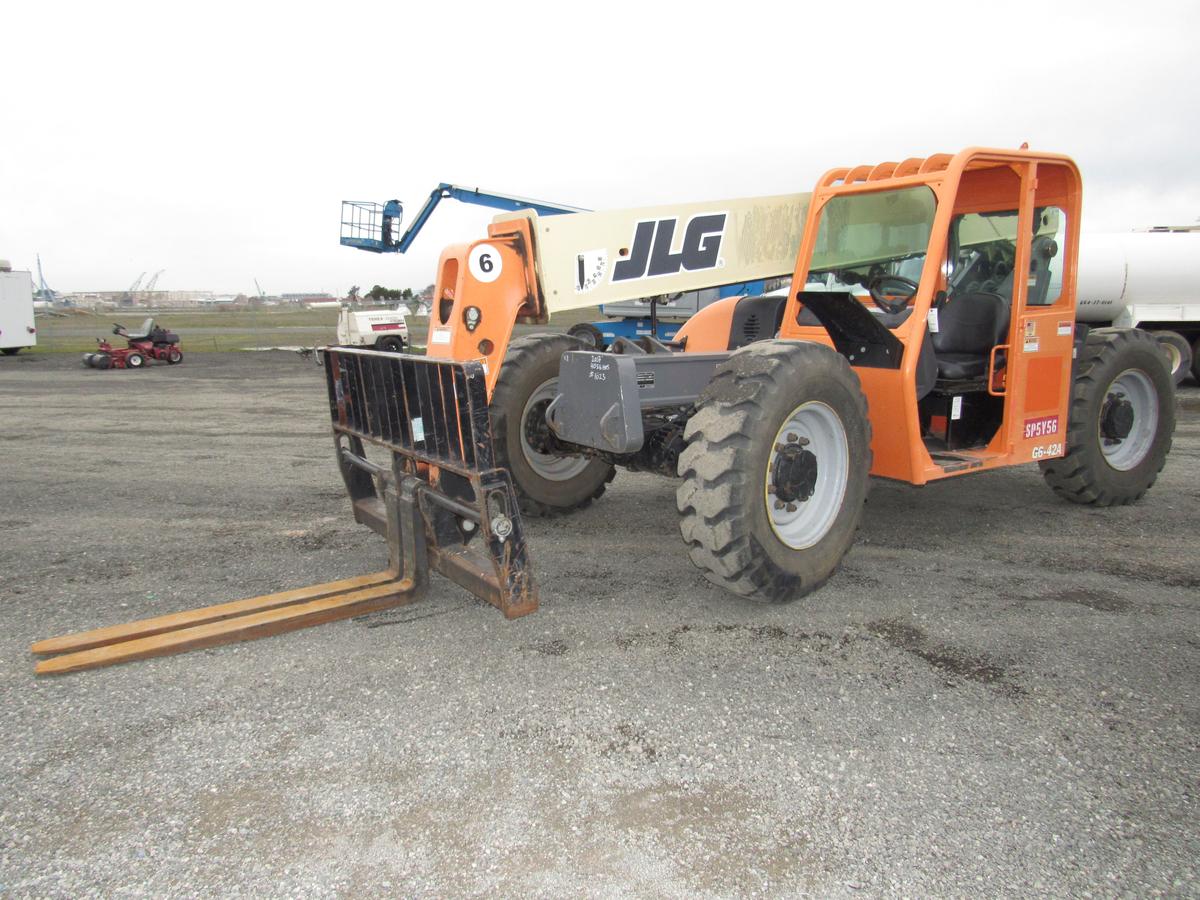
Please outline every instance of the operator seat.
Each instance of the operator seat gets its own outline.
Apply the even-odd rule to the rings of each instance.
[[[993,347],[1007,339],[1010,313],[1010,303],[997,293],[977,291],[950,297],[938,309],[938,330],[930,335],[937,366],[938,378],[950,380],[966,380],[983,377],[986,372],[990,353]]]
[[[148,340],[154,327],[154,322],[153,318],[147,318],[142,324],[141,328],[136,332],[131,332],[127,334],[127,338],[134,341],[141,340]]]

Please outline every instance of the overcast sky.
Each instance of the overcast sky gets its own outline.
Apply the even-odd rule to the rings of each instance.
[[[447,203],[406,255],[376,256],[338,246],[339,203],[344,199],[402,199],[411,213],[440,180],[591,208],[611,208],[808,190],[826,168],[986,145],[1031,147],[1074,155],[1085,176],[1085,230],[1114,230],[1200,218],[1200,77],[1197,73],[1200,3],[917,2],[855,3],[537,3],[518,3],[257,4],[253,3],[22,3],[5,6],[0,85],[0,256],[31,270],[40,252],[48,283],[58,291],[124,289],[142,272],[165,269],[157,287],[253,293],[255,277],[267,292],[326,291],[340,295],[352,284],[419,288],[430,282],[443,245],[482,236],[489,212]]]

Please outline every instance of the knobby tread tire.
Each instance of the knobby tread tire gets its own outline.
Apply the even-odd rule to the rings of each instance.
[[[1140,499],[1155,482],[1170,452],[1176,418],[1174,386],[1156,339],[1144,330],[1122,328],[1102,328],[1091,331],[1083,345],[1070,400],[1064,456],[1038,463],[1046,482],[1060,497],[1075,503],[1100,506],[1127,505]],[[1150,379],[1158,395],[1159,423],[1150,451],[1138,465],[1127,471],[1114,470],[1105,459],[1099,437],[1099,419],[1108,388],[1116,377],[1128,369],[1139,369]]]
[[[698,409],[685,428],[686,448],[679,457],[678,472],[683,479],[676,496],[681,532],[691,560],[709,581],[736,594],[764,602],[782,602],[799,598],[821,587],[835,571],[857,532],[869,485],[871,431],[866,400],[856,375],[845,359],[827,346],[806,342],[772,340],[750,344],[721,364],[697,402]],[[779,429],[797,406],[816,398],[834,407],[846,432],[849,455],[846,491],[841,511],[827,533],[811,549],[795,550],[781,543],[770,528],[763,487],[771,444]]]
[[[537,475],[525,460],[521,445],[522,415],[528,398],[549,378],[557,377],[559,360],[564,351],[586,349],[578,339],[565,334],[544,333],[526,336],[510,341],[492,397],[490,409],[497,465],[510,471],[522,514],[535,517],[551,517],[563,515],[586,507],[603,495],[616,470],[604,461],[594,460],[578,475],[566,481],[552,482]]]

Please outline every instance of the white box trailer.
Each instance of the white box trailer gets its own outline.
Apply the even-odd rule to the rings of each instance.
[[[14,271],[6,260],[0,260],[0,351],[7,355],[16,354],[20,349],[36,346],[36,330],[34,316],[32,275],[27,271]]]

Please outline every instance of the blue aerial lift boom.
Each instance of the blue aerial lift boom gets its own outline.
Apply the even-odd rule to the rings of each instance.
[[[396,236],[403,212],[403,204],[398,200],[390,200],[383,204],[357,201],[343,201],[341,244],[372,252],[406,252],[443,198],[454,199],[464,203],[508,211],[531,209],[543,216],[589,211],[581,208],[534,200],[445,183],[441,183],[432,191],[410,226],[402,235]]]

